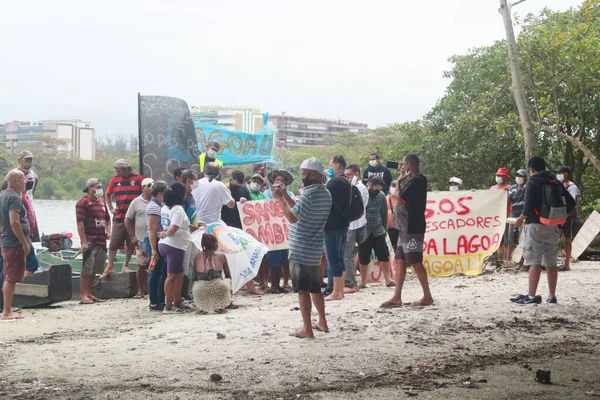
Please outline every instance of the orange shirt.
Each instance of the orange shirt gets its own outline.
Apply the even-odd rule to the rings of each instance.
[[[389,195],[387,196],[386,196],[388,211],[388,224],[387,222],[388,230],[392,229],[393,223],[394,213],[395,215],[397,204],[397,197],[395,196]]]

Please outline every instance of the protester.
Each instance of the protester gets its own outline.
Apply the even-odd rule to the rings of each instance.
[[[389,194],[386,198],[388,209],[387,225],[388,229],[388,235],[393,248],[394,252],[396,251],[399,234],[399,230],[394,227],[394,220],[397,207],[398,193],[398,181],[393,181],[390,186]]]
[[[30,237],[32,242],[40,242],[39,234],[37,226],[37,221],[35,212],[33,206],[33,204],[28,195],[25,191],[22,195],[22,200],[25,207],[30,228]],[[39,261],[36,254],[35,248],[31,245],[29,253],[26,258],[25,273],[25,277],[33,275],[39,268]],[[26,180],[28,179],[28,175],[26,173]],[[26,187],[29,182],[26,181]]]
[[[520,305],[533,304],[541,304],[541,296],[536,294],[542,266],[546,268],[549,292],[548,304],[557,304],[556,291],[558,274],[557,265],[557,259],[559,236],[559,229],[557,225],[549,225],[545,218],[543,224],[541,217],[550,218],[543,213],[546,211],[543,203],[544,193],[549,189],[553,195],[549,197],[556,197],[563,202],[559,205],[566,208],[565,216],[569,214],[575,207],[576,203],[570,194],[551,172],[547,171],[545,160],[539,156],[533,156],[528,163],[530,178],[525,188],[525,202],[523,212],[517,220],[517,226],[521,226],[525,221],[523,251],[524,265],[529,267],[529,286],[527,295],[520,295],[510,300]],[[555,208],[559,204],[550,204]]]
[[[264,178],[260,174],[256,174],[252,176],[249,186],[250,199],[249,200],[253,201],[264,200],[265,196],[262,191],[265,183]],[[268,280],[269,270],[267,260],[266,258],[263,258],[259,269],[258,276],[259,287],[263,290],[269,290]],[[244,203],[243,199],[240,203]]]
[[[365,239],[359,246],[359,256],[361,279],[361,288],[367,288],[368,272],[371,256],[371,252],[374,250],[384,276],[385,282],[387,287],[395,287],[395,282],[390,278],[389,259],[389,252],[386,239],[387,237],[387,216],[388,212],[387,208],[386,197],[382,191],[384,183],[382,178],[378,176],[374,176],[369,179],[367,187],[369,197],[366,209],[366,216],[367,222],[364,228],[363,234]]]
[[[287,249],[282,250],[272,250],[267,253],[267,263],[271,276],[271,287],[268,292],[274,294],[285,293],[289,293],[289,253]],[[287,192],[288,197],[294,198],[294,194],[286,188],[295,180],[291,174],[284,170],[278,169],[269,173],[267,178],[272,187],[277,187],[281,190]],[[266,199],[273,199],[272,193],[272,189],[268,189],[264,194]],[[280,281],[283,274],[284,286],[281,288]]]
[[[183,170],[181,177],[181,181],[175,183],[182,183],[185,188],[185,193],[184,208],[189,219],[191,224],[190,227],[192,231],[196,230],[196,222],[195,224],[196,212],[195,202],[191,193],[198,185],[198,177],[196,173],[191,169]],[[170,186],[173,188],[174,184]]]
[[[176,168],[173,172],[173,177],[176,183],[177,182],[182,182],[182,177],[183,171],[186,169],[182,168]]]
[[[146,253],[143,248],[143,242],[147,235],[148,230],[146,218],[146,213],[148,205],[151,199],[151,194],[154,181],[152,178],[145,178],[142,182],[142,194],[132,201],[126,214],[125,221],[125,226],[129,235],[136,246],[136,250],[137,270],[136,274],[138,291],[134,298],[139,299],[143,299],[144,295],[147,291],[148,276],[147,269],[150,262],[150,255]]]
[[[349,225],[344,253],[344,261],[346,270],[345,279],[345,293],[354,293],[356,289],[355,260],[354,254],[355,246],[361,243],[362,239],[362,228],[367,224],[367,220],[365,214],[358,219],[349,223]],[[344,173],[346,177],[351,183],[359,189],[364,204],[365,210],[369,200],[369,194],[367,188],[362,182],[360,176],[360,168],[355,163],[346,167]]]
[[[508,192],[510,189],[510,174],[507,168],[503,167],[499,167],[495,175],[496,185],[491,186],[489,190],[505,190],[507,193],[507,212],[506,216],[510,218],[512,206],[509,198],[508,197]],[[505,225],[505,230],[501,241],[501,245],[499,249],[499,253],[500,257],[509,260],[508,256],[509,254],[508,248],[510,248],[509,239],[510,226],[507,222]]]
[[[575,206],[567,219],[566,223],[562,225],[561,235],[564,242],[565,254],[565,260],[563,265],[559,266],[559,270],[564,271],[570,270],[570,263],[572,248],[572,242],[575,235],[575,227],[580,217],[581,192],[577,186],[570,180],[571,176],[571,171],[569,167],[565,166],[561,166],[556,169],[556,176],[558,181],[562,183],[575,201]]]
[[[39,184],[39,177],[32,169],[33,163],[35,159],[31,151],[23,150],[20,154],[18,160],[19,165],[17,169],[24,173],[27,179],[26,184],[26,192],[33,205],[35,192]]]
[[[163,311],[165,307],[165,298],[164,285],[167,275],[164,258],[160,254],[158,250],[159,236],[162,231],[161,216],[161,212],[164,200],[164,193],[167,189],[167,183],[163,181],[156,181],[152,187],[151,194],[151,199],[147,207],[146,214],[146,220],[148,231],[143,243],[144,252],[150,256],[148,287],[149,299],[150,303],[148,308],[152,311]]]
[[[313,330],[328,332],[329,328],[326,320],[324,299],[320,290],[319,271],[319,264],[321,260],[324,236],[324,229],[331,207],[331,195],[323,184],[326,172],[321,164],[314,156],[302,162],[300,167],[302,179],[305,189],[303,193],[297,201],[290,197],[286,191],[277,187],[272,189],[273,196],[279,203],[286,217],[290,223],[289,256],[291,273],[294,292],[298,293],[300,309],[304,326],[291,334],[299,338],[314,338]],[[318,322],[313,326],[311,322],[311,299],[318,313]]]
[[[508,194],[511,205],[511,212],[510,217],[514,218],[518,218],[521,216],[525,203],[525,187],[528,177],[527,171],[524,169],[519,169],[516,173],[516,184],[511,186]],[[508,235],[507,260],[511,260],[514,249],[519,242],[520,230],[513,224],[509,224]]]
[[[130,272],[128,266],[131,256],[135,250],[135,246],[128,234],[124,224],[125,216],[131,202],[142,193],[142,186],[143,176],[132,172],[132,167],[128,162],[122,159],[118,159],[113,166],[117,174],[112,177],[106,191],[106,201],[110,212],[113,215],[108,257],[108,264],[102,276],[103,277],[114,272],[114,262],[116,257],[117,251],[127,244],[125,259],[122,266],[122,273]],[[112,199],[113,193],[115,197],[115,207],[113,207]]]
[[[30,229],[26,211],[21,198],[26,189],[26,178],[22,171],[12,170],[6,175],[7,188],[0,196],[0,225],[2,233],[1,242],[1,248],[4,271],[4,280],[2,288],[3,296],[3,308],[0,320],[11,320],[24,318],[21,314],[12,311],[12,303],[16,284],[23,281],[25,270],[25,260],[31,246]]]
[[[449,191],[458,191],[463,190],[463,180],[457,177],[451,177],[449,181]]]
[[[333,157],[332,161],[335,177],[327,182],[326,188],[330,192],[332,199],[331,209],[325,226],[324,247],[327,261],[328,287],[331,291],[331,293],[326,300],[342,300],[344,296],[345,273],[346,269],[344,260],[349,222],[345,214],[347,208],[349,203],[351,192],[351,184],[345,176],[346,162],[342,155],[338,155]]]
[[[215,179],[219,174],[219,167],[214,163],[209,163],[205,165],[204,176],[199,182],[197,187],[192,191],[192,195],[195,201],[196,207],[197,222],[199,226],[217,222],[221,222],[221,209],[223,204],[232,209],[235,205],[235,200],[231,197],[231,193],[223,183]]]
[[[223,167],[223,162],[217,159],[217,154],[221,147],[220,143],[216,141],[212,141],[208,143],[205,153],[200,154],[199,159],[199,169],[202,174],[204,174],[206,164],[210,163],[214,163],[219,169]]]
[[[418,156],[412,152],[405,156],[401,167],[402,173],[398,181],[399,190],[398,205],[395,216],[394,225],[400,231],[395,255],[396,263],[396,285],[393,297],[380,306],[384,308],[399,307],[403,305],[402,298],[402,291],[406,275],[407,266],[411,265],[418,278],[423,291],[423,297],[411,305],[424,306],[435,303],[429,288],[427,272],[423,265],[424,237],[426,228],[425,211],[427,200],[427,178],[420,173],[420,164]],[[402,188],[401,183],[409,179]]]
[[[232,171],[230,179],[227,185],[228,188],[232,197],[236,203],[232,209],[226,205],[222,206],[221,215],[222,221],[227,225],[239,229],[243,229],[237,204],[242,199],[246,200],[250,198],[250,193],[245,184],[244,183],[244,172],[237,170]]]
[[[185,308],[182,304],[181,292],[183,284],[185,252],[188,248],[190,240],[189,220],[184,209],[184,191],[169,189],[164,194],[164,205],[161,210],[161,222],[163,231],[160,234],[161,239],[159,240],[158,249],[160,253],[165,260],[167,271],[167,277],[164,286],[166,301],[165,307],[162,313],[178,313],[183,312]]]
[[[384,183],[384,193],[387,194],[389,190],[390,185],[393,179],[391,172],[388,168],[382,165],[381,162],[380,155],[377,153],[372,153],[369,157],[369,166],[364,170],[363,175],[363,183],[367,183],[369,179],[373,176],[379,176],[383,179]]]
[[[196,314],[203,314],[213,311],[221,314],[227,312],[227,308],[231,303],[231,275],[226,256],[222,253],[218,252],[218,242],[215,236],[204,232],[201,240],[202,252],[198,252],[194,261],[195,281],[193,289],[194,301],[197,309]],[[224,273],[226,279],[222,278]]]
[[[104,199],[104,191],[101,182],[96,178],[90,178],[86,184],[86,188],[82,191],[87,194],[76,203],[76,214],[78,234],[81,242],[82,258],[82,267],[80,279],[80,304],[91,304],[104,301],[92,295],[93,284],[97,273],[100,274],[104,271],[106,260],[106,244],[109,234],[111,226],[110,217]]]

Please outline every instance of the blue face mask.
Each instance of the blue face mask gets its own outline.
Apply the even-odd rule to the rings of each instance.
[[[331,167],[327,169],[327,171],[329,178],[334,178],[334,171],[332,167]]]

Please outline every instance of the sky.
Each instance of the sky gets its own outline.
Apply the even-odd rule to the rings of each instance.
[[[417,119],[429,111],[443,94],[448,83],[441,75],[451,67],[447,59],[454,54],[463,54],[471,48],[489,45],[505,36],[502,19],[498,12],[499,0],[374,0],[368,1],[340,0],[105,0],[101,1],[31,0],[4,2],[0,5],[0,123],[14,120],[79,119],[90,120],[98,135],[137,135],[137,94],[174,96],[186,100],[189,105],[240,105],[258,107],[264,112],[365,122],[371,127]],[[521,16],[544,9],[563,10],[581,5],[582,0],[528,0],[513,9]]]

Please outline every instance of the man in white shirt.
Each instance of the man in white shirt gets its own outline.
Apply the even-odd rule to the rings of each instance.
[[[344,259],[346,271],[344,293],[352,293],[356,292],[356,285],[354,252],[355,244],[360,243],[360,237],[361,229],[367,224],[366,216],[363,214],[359,219],[350,223],[348,230],[346,247],[345,248]],[[344,174],[349,181],[359,189],[365,209],[369,200],[369,196],[367,188],[362,182],[360,178],[360,168],[355,163],[346,167]]]
[[[570,262],[572,247],[572,242],[575,235],[575,226],[580,216],[581,192],[574,182],[570,180],[572,173],[570,168],[566,166],[560,166],[555,170],[557,181],[561,182],[575,201],[576,205],[571,213],[568,217],[566,222],[562,225],[561,236],[564,242],[565,254],[565,260],[563,265],[558,267],[560,271],[566,271],[570,270]]]
[[[215,179],[219,174],[219,167],[214,163],[207,163],[204,169],[204,177],[199,182],[197,187],[191,192],[196,205],[196,213],[198,225],[205,225],[217,222],[221,222],[221,211],[223,204],[232,209],[235,205],[235,201],[226,185]]]

